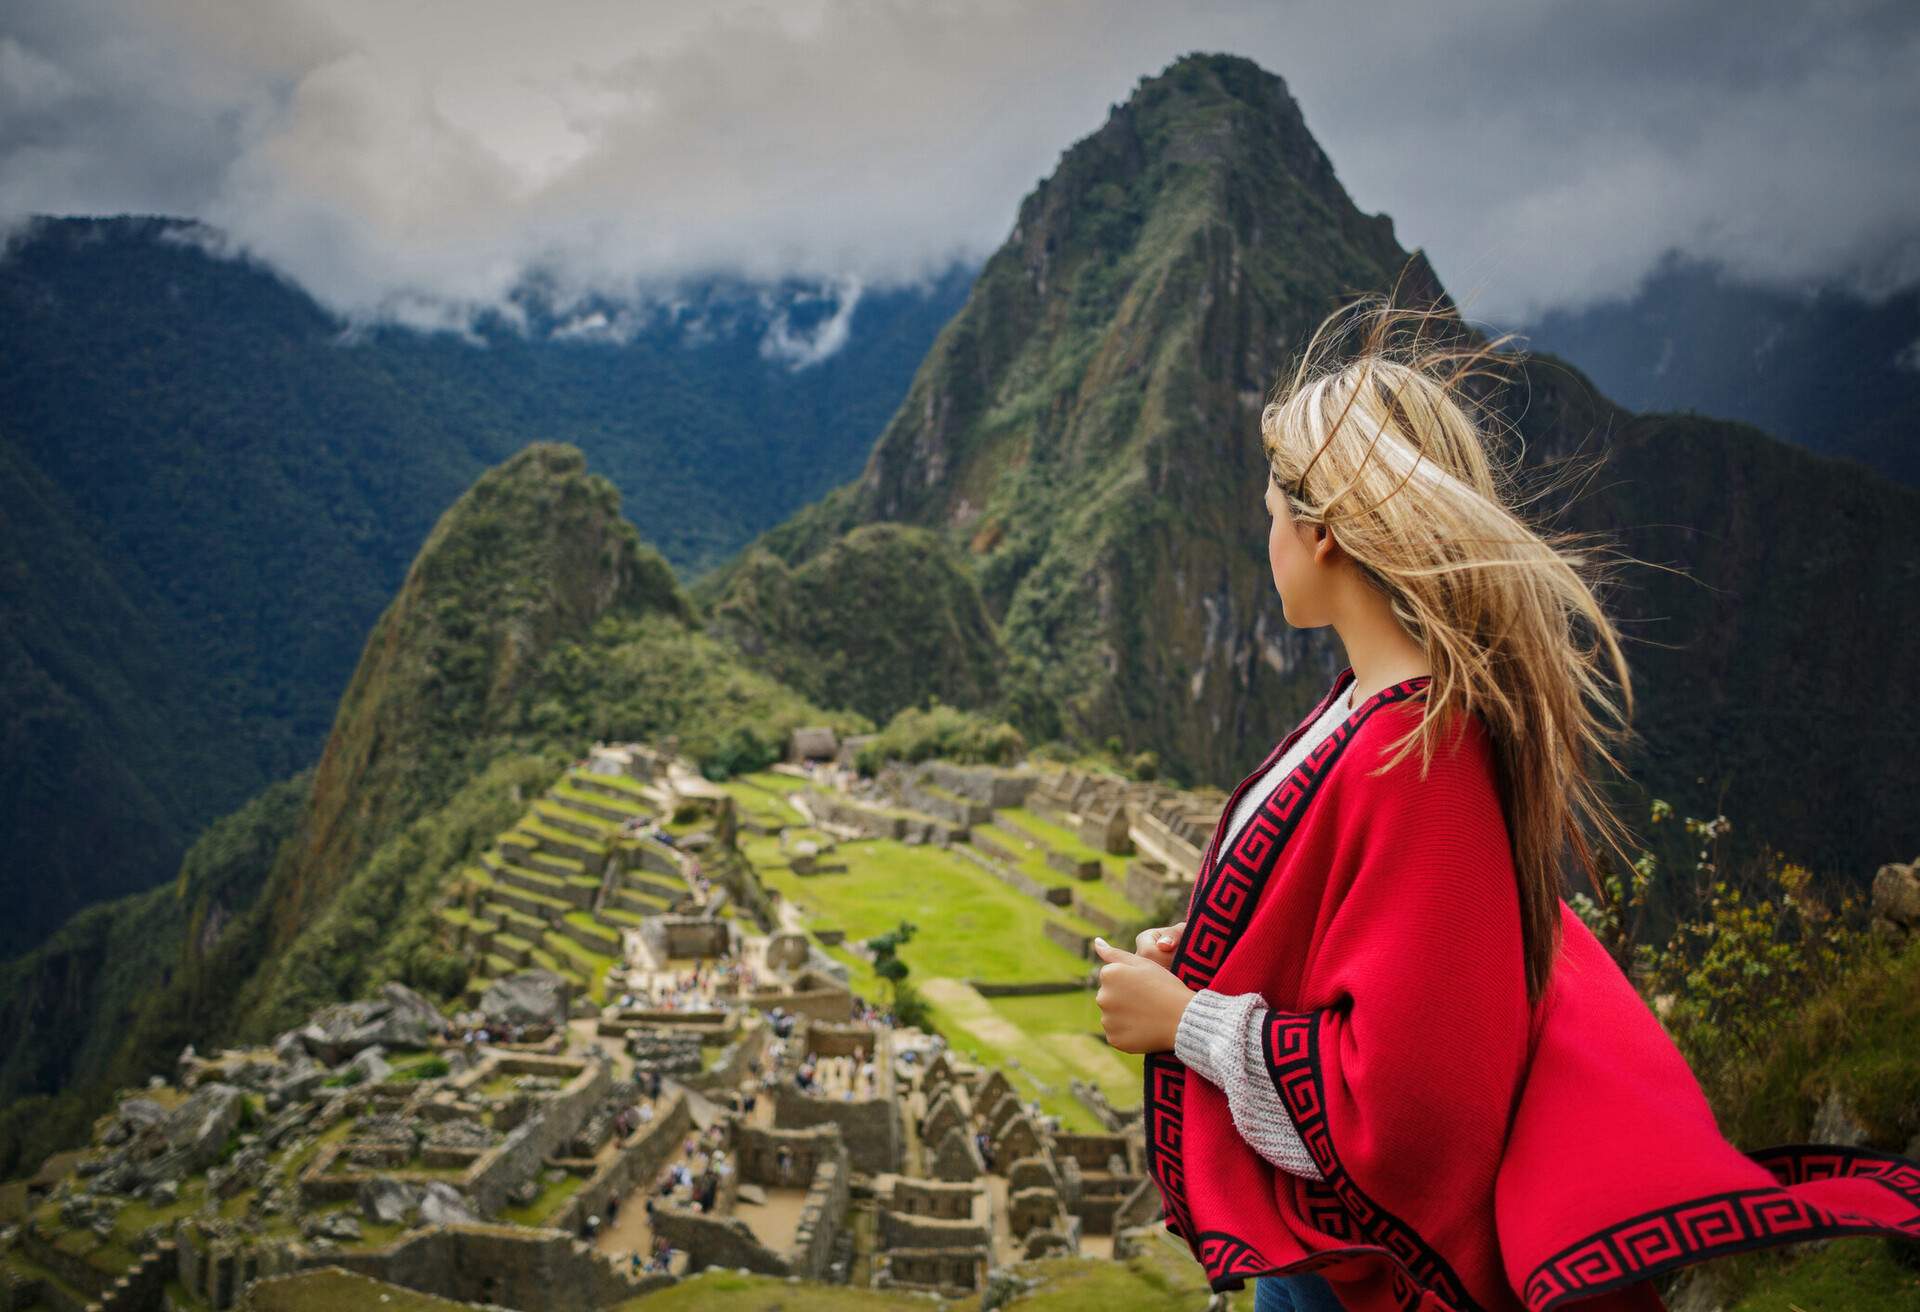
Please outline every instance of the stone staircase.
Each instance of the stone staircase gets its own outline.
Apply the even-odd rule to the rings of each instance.
[[[668,798],[661,788],[632,778],[577,769],[569,771],[460,876],[454,904],[436,913],[443,931],[473,964],[466,999],[473,1004],[495,978],[529,968],[549,969],[567,978],[582,994],[604,1000],[598,987],[608,968],[624,960],[627,932],[639,930],[643,917],[666,913],[690,893],[677,850],[655,840],[622,833],[627,821],[653,819]]]

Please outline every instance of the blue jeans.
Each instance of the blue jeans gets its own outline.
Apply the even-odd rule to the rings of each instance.
[[[1342,1312],[1342,1305],[1326,1280],[1317,1274],[1309,1272],[1291,1276],[1262,1276],[1255,1279],[1256,1286],[1254,1312]]]

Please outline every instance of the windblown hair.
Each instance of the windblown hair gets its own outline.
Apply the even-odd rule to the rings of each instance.
[[[1610,902],[1593,831],[1625,861],[1628,835],[1588,771],[1594,757],[1625,773],[1607,743],[1631,737],[1632,689],[1619,637],[1596,593],[1608,579],[1591,560],[1586,536],[1539,532],[1522,517],[1518,448],[1504,465],[1488,439],[1505,428],[1479,379],[1494,379],[1507,336],[1476,343],[1452,311],[1393,306],[1391,297],[1372,294],[1351,302],[1323,319],[1260,421],[1270,473],[1296,519],[1325,526],[1428,657],[1432,674],[1421,722],[1402,738],[1383,771],[1405,758],[1419,739],[1422,778],[1453,715],[1480,712],[1491,736],[1519,886],[1529,1000],[1543,996],[1558,952],[1564,852],[1569,851],[1604,906]]]

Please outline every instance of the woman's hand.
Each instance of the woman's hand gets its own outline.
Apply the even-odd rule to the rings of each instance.
[[[1135,954],[1170,970],[1171,962],[1187,923],[1184,919],[1170,927],[1145,930],[1136,936]]]
[[[1173,1050],[1177,1028],[1194,991],[1157,961],[1119,949],[1096,937],[1093,950],[1104,964],[1100,968],[1096,1002],[1100,1009],[1103,1030],[1109,1043],[1122,1052],[1143,1053]]]

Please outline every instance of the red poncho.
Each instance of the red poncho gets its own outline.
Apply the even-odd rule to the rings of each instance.
[[[1225,1093],[1165,1051],[1146,1055],[1144,1113],[1148,1170],[1163,1194],[1167,1228],[1188,1243],[1216,1292],[1241,1288],[1246,1278],[1318,1270],[1352,1312],[1545,1309],[1596,1297],[1590,1309],[1660,1307],[1647,1278],[1678,1266],[1764,1245],[1846,1234],[1920,1235],[1920,1163],[1885,1154],[1833,1146],[1788,1146],[1747,1155],[1725,1141],[1683,1056],[1608,953],[1563,902],[1564,945],[1541,1005],[1526,1003],[1518,893],[1487,728],[1477,715],[1458,717],[1421,781],[1418,745],[1385,775],[1368,777],[1417,720],[1428,675],[1374,693],[1282,782],[1222,855],[1218,827],[1196,881],[1172,971],[1195,989],[1262,994],[1270,1008],[1262,1031],[1268,1069],[1325,1181],[1283,1173],[1258,1155],[1235,1130]],[[1262,771],[1354,680],[1349,666],[1304,723],[1275,748]],[[1255,771],[1221,813],[1224,825]]]

